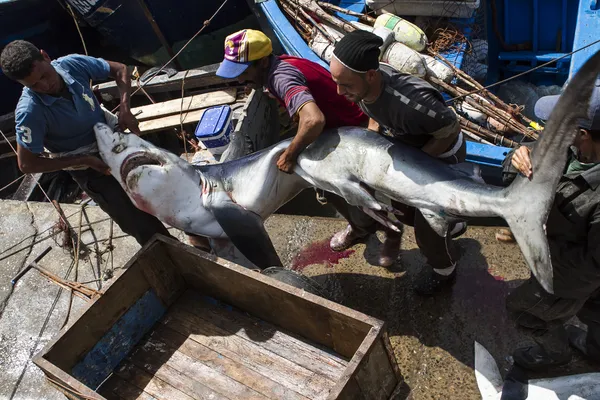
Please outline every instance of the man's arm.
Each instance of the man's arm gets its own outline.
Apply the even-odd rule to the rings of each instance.
[[[124,130],[128,128],[132,133],[140,134],[139,125],[137,120],[130,110],[130,98],[131,82],[129,73],[126,65],[117,62],[107,61],[110,68],[109,76],[114,79],[120,94],[119,117],[119,127]]]
[[[454,143],[460,132],[460,130],[456,130],[447,136],[442,138],[433,137],[422,147],[422,151],[423,151],[433,157],[437,157],[447,151]]]
[[[17,144],[17,156],[19,169],[24,173],[41,173],[57,171],[72,167],[87,166],[94,169],[99,172],[108,175],[110,171],[109,167],[99,158],[92,156],[79,156],[55,158],[53,159],[42,157]]]
[[[299,117],[299,125],[296,135],[286,150],[281,155],[277,163],[279,169],[284,172],[291,173],[295,164],[298,154],[318,137],[324,129],[325,123],[325,117],[317,105],[314,101],[309,101],[301,107],[298,113]]]

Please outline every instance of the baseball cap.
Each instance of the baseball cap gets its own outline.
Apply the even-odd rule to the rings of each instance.
[[[583,119],[579,121],[579,126],[582,128],[592,130],[600,130],[600,78],[598,78],[595,83],[595,87],[590,100],[590,107],[588,111],[588,119]],[[561,95],[555,95],[551,96],[545,96],[540,98],[536,103],[534,109],[535,115],[542,120],[548,120],[552,111],[556,105],[560,96]]]
[[[225,40],[224,51],[224,59],[217,70],[216,75],[221,77],[230,79],[235,78],[242,74],[253,61],[258,60],[271,54],[272,52],[272,44],[270,39],[261,31],[249,29],[245,29],[227,36]]]

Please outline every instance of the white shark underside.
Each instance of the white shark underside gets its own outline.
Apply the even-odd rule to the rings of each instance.
[[[588,373],[566,376],[560,376],[551,378],[533,379],[520,382],[512,382],[511,400],[580,400],[584,399],[593,400],[600,399],[600,373]],[[504,384],[496,363],[490,353],[479,343],[475,341],[475,372],[477,384],[483,400],[500,400],[503,394]],[[506,399],[507,393],[504,393]]]
[[[442,236],[447,233],[449,223],[468,217],[501,217],[507,221],[534,275],[548,292],[553,293],[553,279],[550,255],[544,227],[567,156],[567,151],[576,134],[577,120],[586,116],[593,85],[600,69],[600,53],[596,53],[580,70],[563,93],[546,127],[531,154],[534,172],[532,180],[520,176],[507,188],[500,188],[482,183],[476,178],[475,167],[469,164],[449,165],[428,156],[419,150],[389,140],[371,131],[355,127],[347,127],[326,131],[300,154],[294,174],[285,174],[277,169],[276,160],[290,142],[286,140],[270,148],[228,163],[199,167],[194,167],[173,154],[158,148],[138,137],[111,131],[106,125],[98,124],[95,129],[101,155],[137,207],[182,230],[204,236],[230,239],[251,262],[261,268],[281,264],[263,225],[263,221],[303,189],[312,186],[341,195],[352,205],[360,206],[385,223],[385,212],[391,210],[376,200],[367,189],[375,190],[394,200],[416,207],[425,215],[433,228]]]

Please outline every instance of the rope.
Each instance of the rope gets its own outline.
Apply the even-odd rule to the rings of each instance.
[[[67,227],[69,226],[68,221],[65,220],[60,212],[49,197],[48,195],[39,182],[36,181],[36,185],[37,185],[44,195],[48,202],[52,204],[59,215],[59,218],[65,225]],[[18,156],[16,149],[13,147],[12,143],[9,142],[6,136],[2,130],[0,128],[0,133],[9,145],[14,153]],[[74,242],[72,238],[73,246],[74,249],[75,247]]]
[[[186,161],[190,161],[187,158],[187,138],[183,128],[183,121],[184,117],[183,115],[185,87],[185,80],[189,71],[187,69],[183,77],[181,85],[181,92],[180,115],[180,132],[183,143],[184,149],[184,153],[186,156]],[[191,106],[191,102],[190,100],[190,104]],[[187,117],[187,112],[186,115]]]
[[[22,179],[27,175],[25,174],[23,175],[22,175],[8,184],[2,188],[0,189],[0,193],[1,192],[5,189],[9,187],[15,183]]]
[[[80,37],[83,47],[84,51],[86,55],[89,55],[87,49],[86,44],[81,31],[75,15],[70,5],[71,4],[66,3],[66,6],[68,10],[74,21],[75,25]]]
[[[203,25],[183,46],[172,58],[168,61],[153,75],[145,82],[142,83],[131,95],[135,94],[139,91],[163,71],[167,66],[169,64],[178,57],[191,42],[208,26],[216,15],[217,15],[227,2],[229,0],[224,0],[221,5],[209,19],[204,21]],[[113,113],[120,107],[116,106],[112,111]]]
[[[530,73],[538,69],[542,68],[546,66],[554,63],[559,60],[574,54],[592,46],[596,44],[600,43],[600,39],[578,49],[542,64],[531,69],[523,72],[511,77],[495,83],[489,85],[481,89],[478,89],[456,97],[450,99],[445,102],[449,103],[461,98],[474,94],[476,94],[480,92],[495,86],[502,84]]]

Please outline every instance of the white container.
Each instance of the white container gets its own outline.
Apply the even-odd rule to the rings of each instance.
[[[334,46],[318,31],[314,36],[314,38],[310,41],[309,46],[317,55],[320,58],[330,64],[331,59],[333,55]]]
[[[418,16],[433,16],[462,18],[470,18],[473,14],[480,4],[480,0],[455,1],[449,0],[391,0],[366,0],[366,5],[376,11],[377,15],[385,12],[397,15]]]
[[[392,14],[383,14],[377,18],[374,24],[374,28],[383,27],[393,30],[396,41],[402,43],[418,52],[423,51],[427,45],[427,38],[424,32],[417,26],[404,19]]]
[[[418,52],[399,42],[393,42],[387,49],[381,58],[382,62],[389,64],[400,72],[407,73],[419,77],[425,77],[427,70],[424,60]]]
[[[379,47],[380,51],[380,60],[384,53],[389,46],[389,45],[393,43],[395,39],[395,33],[390,29],[383,27],[378,27],[374,29],[371,32],[383,39],[383,45]]]
[[[345,33],[340,32],[336,27],[333,27],[327,23],[321,23],[320,26],[333,38],[338,41],[342,39],[345,34]],[[322,35],[322,33],[317,30],[317,34]]]
[[[444,63],[430,56],[425,54],[421,54],[421,56],[425,61],[427,75],[434,77],[444,82],[448,83],[455,77],[453,70]]]

